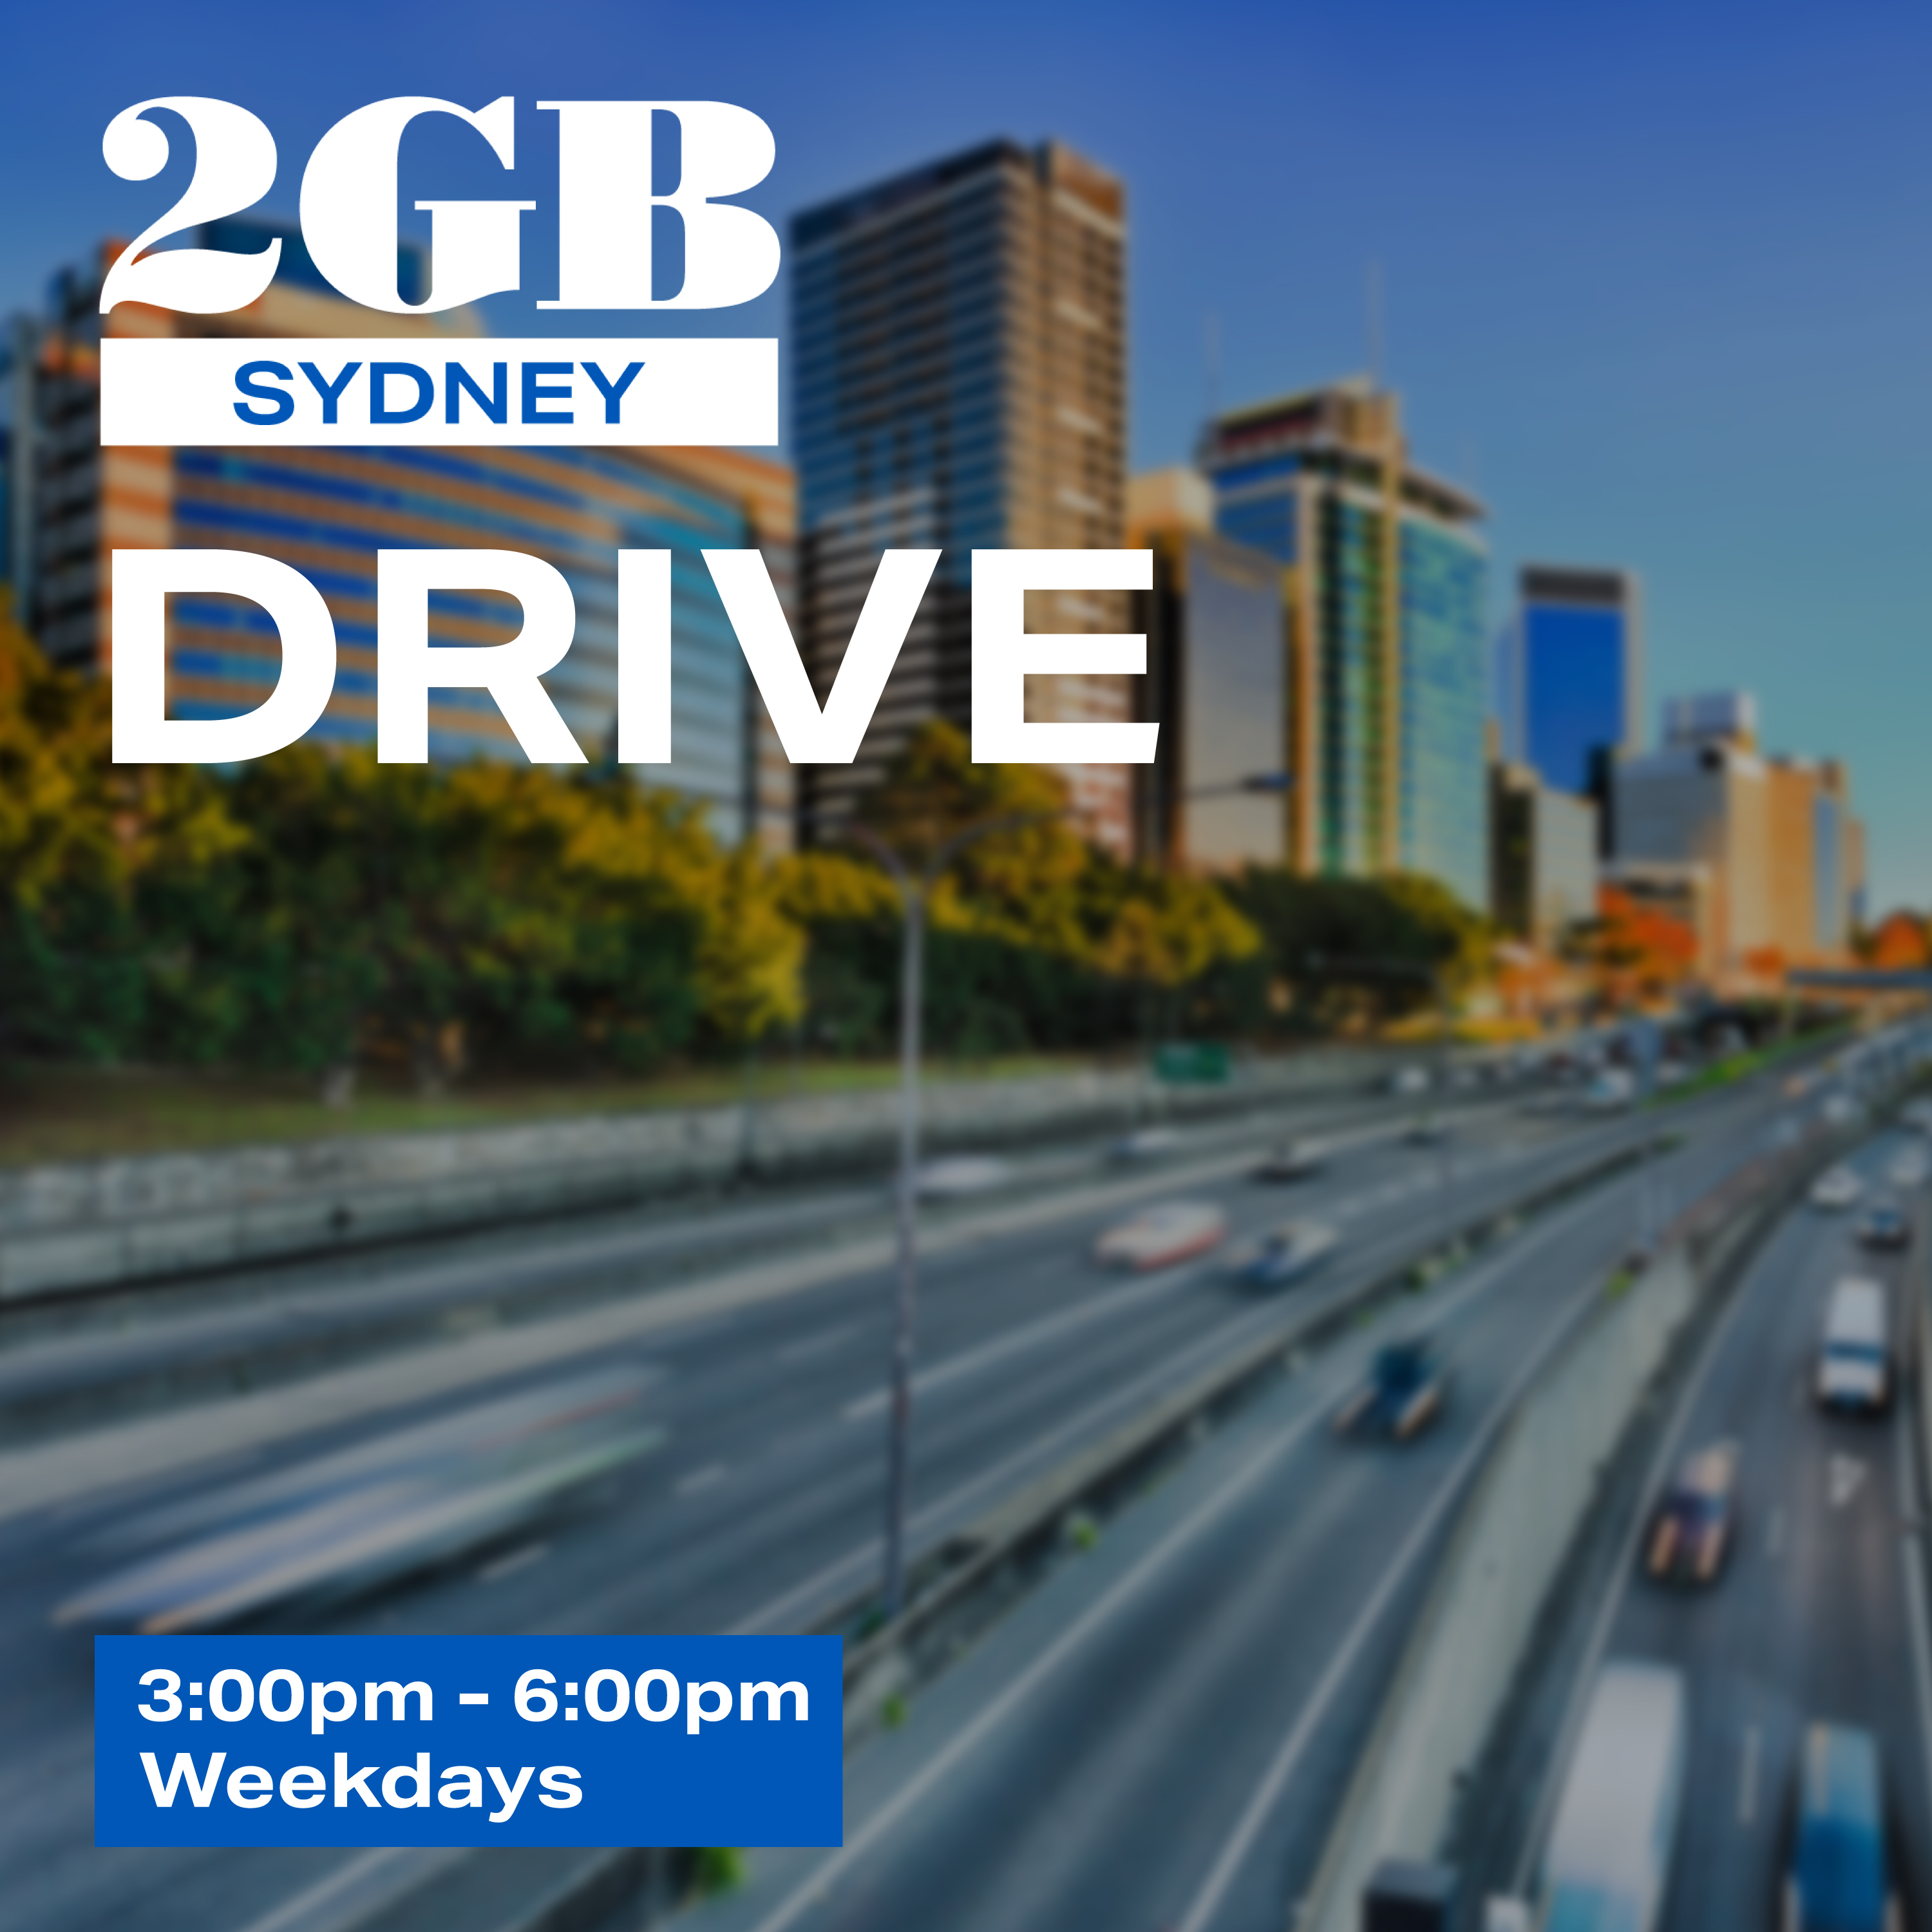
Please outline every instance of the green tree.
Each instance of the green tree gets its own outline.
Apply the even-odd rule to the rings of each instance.
[[[696,960],[699,997],[705,1018],[722,1040],[738,1048],[748,1048],[770,1030],[794,1022],[802,1010],[801,970],[806,946],[805,934],[784,911],[776,880],[752,844],[747,841],[729,856],[721,868],[715,893],[706,899]]]
[[[1380,1023],[1414,1013],[1434,1004],[1438,984],[1453,998],[1462,995],[1487,971],[1491,937],[1486,922],[1470,911],[1438,881],[1415,875],[1391,874],[1377,878],[1312,877],[1274,867],[1250,867],[1232,886],[1232,898],[1262,934],[1274,983],[1293,993],[1298,1010],[1310,1023],[1324,1028],[1360,1019]]]

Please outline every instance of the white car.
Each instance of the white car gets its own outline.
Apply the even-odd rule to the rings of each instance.
[[[964,1198],[995,1190],[1008,1184],[1013,1178],[1010,1162],[994,1156],[963,1155],[944,1157],[922,1164],[917,1172],[916,1185],[920,1198],[940,1200]]]
[[[1407,1065],[1396,1070],[1388,1078],[1386,1088],[1390,1094],[1398,1096],[1413,1096],[1429,1092],[1432,1083],[1427,1068],[1415,1065]]]
[[[1888,1185],[1904,1192],[1921,1187],[1928,1179],[1928,1172],[1925,1156],[1917,1147],[1907,1146],[1894,1156],[1886,1168],[1886,1178]]]
[[[1173,1153],[1180,1144],[1180,1135],[1172,1128],[1156,1126],[1136,1130],[1110,1144],[1107,1150],[1108,1160],[1117,1164],[1130,1164],[1157,1159]]]
[[[1809,1196],[1813,1205],[1827,1212],[1840,1211],[1855,1205],[1863,1193],[1862,1185],[1856,1174],[1844,1167],[1835,1167],[1826,1172],[1814,1184]]]
[[[1150,1206],[1100,1235],[1095,1246],[1095,1258],[1101,1265],[1143,1271],[1164,1267],[1210,1252],[1220,1244],[1226,1234],[1226,1216],[1219,1206],[1211,1202],[1176,1201]]]
[[[1607,1068],[1597,1074],[1591,1081],[1582,1097],[1582,1105],[1586,1111],[1601,1113],[1618,1112],[1630,1107],[1636,1096],[1636,1083],[1630,1072],[1622,1068]]]

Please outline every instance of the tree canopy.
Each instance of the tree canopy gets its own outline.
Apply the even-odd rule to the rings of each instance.
[[[499,762],[448,767],[378,764],[370,752],[298,746],[232,770],[112,764],[106,688],[50,667],[16,627],[0,620],[0,1051],[65,1058],[287,1065],[317,1071],[374,1060],[439,1084],[472,1064],[641,1070],[681,1054],[736,1052],[795,1028],[813,1045],[845,1052],[884,1048],[896,1018],[898,898],[881,868],[856,846],[769,859],[753,846],[721,847],[697,807],[610,769],[566,772]],[[1089,844],[1068,818],[1061,779],[1044,768],[976,766],[960,734],[938,724],[920,731],[862,807],[861,820],[918,865],[964,826],[999,828],[958,852],[932,892],[931,1036],[941,1048],[969,1052],[1108,1044],[1135,1037],[1150,990],[1172,998],[1257,951],[1258,933],[1217,886],[1127,866]]]

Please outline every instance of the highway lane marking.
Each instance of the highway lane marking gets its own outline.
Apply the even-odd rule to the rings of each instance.
[[[1756,1814],[1761,1738],[1757,1726],[1746,1726],[1743,1736],[1738,1799],[1738,1820],[1741,1826],[1748,1828],[1754,1823]]]
[[[965,1511],[974,1499],[998,1488],[1064,1444],[1093,1433],[1110,1412],[1139,1406],[1202,1362],[1244,1341],[1277,1311],[1262,1308],[1234,1331],[1220,1331],[1198,1340],[1178,1355],[1157,1364],[1004,1458],[915,1511],[910,1526],[915,1539]],[[874,1538],[837,1557],[806,1579],[758,1606],[731,1626],[728,1635],[787,1629],[796,1614],[821,1612],[839,1586],[854,1587],[866,1565],[877,1562],[880,1540]]]
[[[775,1359],[783,1363],[794,1364],[810,1359],[832,1349],[854,1336],[865,1324],[857,1322],[847,1322],[812,1336],[782,1346],[775,1352]]]
[[[1178,1357],[1154,1368],[1083,1410],[1062,1425],[914,1513],[912,1526],[915,1537],[964,1513],[971,1499],[1052,1453],[1055,1444],[1091,1432],[1108,1412],[1137,1403],[1174,1380],[1197,1359],[1244,1342],[1261,1326],[1264,1309],[1238,1331],[1210,1335]],[[855,1587],[865,1564],[878,1561],[879,1540],[876,1538],[834,1559],[797,1585],[791,1586],[731,1625],[729,1634],[789,1629],[799,1615],[821,1613],[836,1590]],[[1453,1292],[1436,1306],[1433,1319],[1446,1322],[1490,1283],[1494,1272],[1532,1255],[1568,1226],[1568,1207],[1549,1220],[1532,1222],[1526,1239],[1487,1260],[1458,1280]],[[1614,1191],[1604,1197],[1586,1197],[1574,1209],[1580,1212],[1617,1198]],[[1309,1365],[1306,1352],[1298,1347],[1292,1365],[1298,1372]]]
[[[1652,1460],[1640,1493],[1643,1506],[1633,1511],[1612,1574],[1617,1586],[1607,1592],[1580,1660],[1568,1704],[1509,1888],[1514,1895],[1526,1896],[1556,1802],[1560,1774],[1567,1768],[1580,1725],[1585,1695],[1595,1679],[1614,1617],[1627,1598],[1640,1538],[1653,1514],[1653,1506],[1680,1452],[1682,1442],[1697,1399],[1756,1281],[1770,1279],[1767,1245],[1754,1270],[1754,1279],[1740,1284],[1708,1336]],[[1782,1511],[1773,1519],[1781,1533]]]
[[[1013,1328],[914,1373],[913,1386],[914,1394],[926,1394],[1084,1326],[1148,1304],[1213,1276],[1220,1264],[1217,1256],[1152,1271],[1142,1281],[1129,1286],[1109,1286],[1088,1298],[1018,1328]],[[878,1387],[845,1403],[840,1413],[847,1422],[865,1420],[884,1414],[890,1398],[889,1390]],[[1317,1207],[1312,1215],[1335,1220],[1349,1218],[1382,1196],[1386,1190],[1352,1197],[1333,1209]]]
[[[1195,1362],[1244,1346],[1279,1311],[1264,1304],[1246,1320],[1201,1340],[1180,1354],[1154,1366],[992,1466],[915,1512],[911,1526],[915,1538],[963,1513],[973,1498],[1010,1480],[1014,1474],[1053,1452],[1056,1445],[1091,1433],[1108,1412],[1136,1406],[1191,1371]],[[734,1623],[727,1634],[788,1629],[799,1615],[822,1612],[837,1588],[854,1586],[864,1565],[877,1560],[880,1540],[876,1538],[840,1556],[796,1585],[791,1586]],[[1457,1280],[1452,1291],[1432,1308],[1432,1320],[1439,1323],[1453,1318],[1466,1302],[1492,1285],[1496,1274],[1526,1259],[1569,1226],[1569,1216],[1601,1207],[1616,1197],[1587,1196],[1530,1226],[1528,1232]],[[1298,1347],[1290,1366],[1298,1373],[1310,1364],[1306,1351]]]
[[[475,1574],[478,1581],[488,1583],[499,1581],[530,1567],[544,1559],[549,1555],[550,1546],[547,1540],[538,1540],[521,1546],[495,1558],[480,1567]]]
[[[883,1232],[822,1256],[767,1258],[697,1282],[548,1320],[533,1321],[317,1376],[309,1381],[62,1438],[0,1455],[0,1521],[172,1474],[246,1447],[256,1448],[586,1354],[600,1353],[645,1336],[774,1302],[890,1266],[896,1252],[894,1234]],[[928,1257],[967,1248],[986,1239],[1072,1221],[1160,1192],[1246,1172],[1256,1158],[1252,1144],[1238,1156],[1225,1154],[1156,1176],[1140,1174],[994,1210],[980,1218],[924,1232],[921,1252]],[[1332,1144],[1359,1144],[1392,1136],[1397,1130],[1380,1126],[1336,1136]]]
[[[1924,1557],[1923,1540],[1908,1530],[1900,1538],[1900,1555],[1906,1600],[1906,1620],[1910,1633],[1916,1700],[1927,1794],[1932,1798],[1932,1648],[1928,1648],[1928,1597],[1923,1566]],[[1901,1378],[1902,1388],[1894,1430],[1897,1478],[1902,1510],[1908,1524],[1920,1520],[1918,1472],[1913,1446],[1917,1434],[1917,1401],[1910,1378]]]
[[[754,1928],[756,1932],[782,1932],[812,1907],[824,1901],[839,1875],[872,1849],[1091,1636],[1145,1591],[1156,1577],[1223,1516],[1326,1419],[1327,1404],[1312,1402],[1307,1411],[1243,1460],[1221,1487],[1168,1532],[978,1712],[975,1718],[918,1772],[899,1786],[886,1803]],[[1551,1322],[1548,1333],[1452,1468],[1431,1506],[1414,1526],[1328,1675],[1339,1682],[1382,1606],[1392,1599],[1408,1566],[1418,1557],[1477,1456],[1484,1450],[1515,1396],[1540,1368],[1550,1350],[1594,1304],[1594,1293],[1586,1290],[1569,1310]],[[1520,1263],[1534,1249],[1526,1241],[1479,1272],[1490,1286],[1505,1264]],[[1572,1217],[1558,1213],[1539,1231],[1541,1240],[1550,1240]],[[1460,1300],[1476,1293],[1479,1281],[1474,1276],[1461,1287]],[[1338,1351],[1333,1381],[1340,1381],[1346,1355]],[[1201,1922],[1192,1913],[1180,1931],[1188,1932]]]
[[[700,1494],[724,1480],[730,1472],[728,1466],[724,1462],[715,1462],[680,1477],[674,1485],[674,1492],[682,1498]]]
[[[1828,1468],[1828,1491],[1830,1508],[1834,1510],[1844,1509],[1854,1500],[1862,1487],[1869,1471],[1868,1465],[1861,1459],[1835,1451],[1830,1456]]]
[[[1125,1288],[1115,1282],[1084,1300],[988,1340],[914,1373],[912,1386],[915,1394],[925,1394],[1100,1319],[1140,1307],[1194,1284],[1213,1272],[1213,1263],[1194,1262],[1152,1272],[1141,1281]],[[844,1404],[840,1412],[844,1420],[856,1422],[884,1412],[890,1391],[876,1388]]]
[[[332,1932],[333,1928],[358,1924],[422,1886],[466,1854],[462,1848],[430,1850],[388,1848],[368,1852],[348,1861],[321,1880],[247,1924],[242,1932]]]
[[[976,1716],[918,1772],[898,1787],[891,1797],[775,1910],[758,1922],[755,1932],[782,1932],[812,1907],[824,1901],[840,1874],[872,1848],[1092,1636],[1146,1590],[1156,1577],[1258,1485],[1320,1422],[1324,1412],[1315,1408],[1247,1456],[1216,1493],[1171,1529],[979,1712]]]
[[[1571,1306],[1551,1320],[1542,1338],[1496,1400],[1414,1525],[1339,1649],[1335,1652],[1179,1924],[1175,1932],[1205,1932],[1321,1724],[1377,1624],[1514,1412],[1517,1402],[1555,1352],[1598,1305],[1594,1271]]]

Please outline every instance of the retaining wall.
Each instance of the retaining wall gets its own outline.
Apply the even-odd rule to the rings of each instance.
[[[1740,1178],[1679,1228],[1652,1266],[1625,1286],[1613,1282],[1589,1303],[1504,1423],[1466,1502],[1335,1822],[1298,1926],[1305,1932],[1358,1932],[1362,1892],[1374,1868],[1384,1857],[1434,1858],[1447,1839],[1463,1788],[1510,1693],[1543,1606],[1565,1562],[1575,1529],[1591,1506],[1600,1476],[1688,1317],[1787,1200],[1789,1188],[1813,1172],[1836,1144],[1822,1141]]]
[[[896,1088],[783,1096],[747,1109],[736,1105],[595,1116],[461,1132],[395,1133],[154,1156],[44,1165],[0,1172],[0,1301],[38,1297],[626,1201],[727,1180],[747,1172],[768,1178],[857,1168],[889,1158],[897,1131]],[[1366,1090],[1386,1062],[1375,1053],[1324,1051],[1250,1063],[1224,1087],[1151,1090],[1138,1070],[932,1083],[923,1092],[924,1135],[936,1148],[1128,1125],[1149,1114],[1200,1117],[1283,1100]]]

